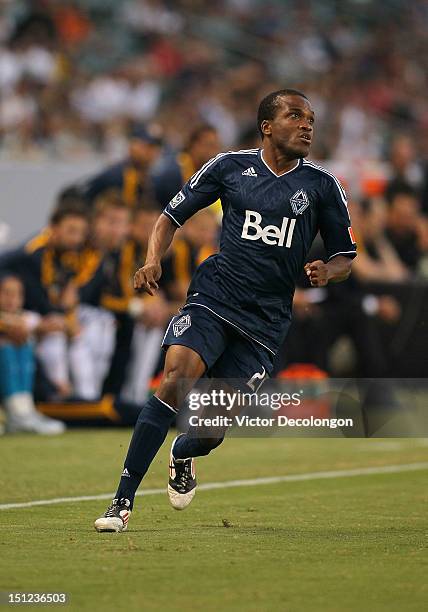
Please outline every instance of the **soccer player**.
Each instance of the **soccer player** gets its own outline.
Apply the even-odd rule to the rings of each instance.
[[[314,124],[314,113],[307,96],[295,90],[285,89],[270,94],[260,102],[257,120],[262,139],[262,148],[220,154],[206,163],[171,201],[159,218],[152,234],[145,264],[135,275],[134,287],[152,294],[156,291],[161,273],[161,259],[169,246],[177,228],[196,212],[221,198],[223,217],[220,251],[199,265],[190,285],[186,303],[180,313],[171,320],[163,341],[167,353],[163,378],[157,393],[143,407],[134,431],[115,498],[104,515],[95,521],[97,531],[123,531],[127,526],[137,488],[166,436],[170,425],[176,416],[183,396],[202,375],[233,379],[246,379],[254,392],[254,381],[261,383],[272,371],[273,359],[285,337],[290,324],[292,301],[296,280],[304,267],[312,286],[321,287],[332,281],[343,281],[350,275],[351,261],[356,254],[345,193],[338,180],[324,169],[305,159],[310,150]],[[168,493],[173,507],[181,510],[189,504],[195,493],[194,457],[206,455],[222,442],[222,438],[203,438],[186,433],[177,437],[172,444]],[[327,262],[319,260],[304,265],[306,256],[319,229],[327,251]]]
[[[173,155],[169,154],[165,155],[158,165],[154,177],[156,197],[163,209],[171,199],[192,176],[201,167],[221,150],[219,136],[215,128],[207,124],[203,124],[195,127],[190,133],[183,151]]]
[[[152,174],[152,169],[161,154],[162,146],[162,139],[159,131],[155,125],[148,129],[143,126],[137,126],[131,131],[128,147],[128,156],[123,160],[107,168],[98,174],[69,189],[75,189],[84,199],[91,210],[97,197],[107,190],[118,189],[124,201],[130,208],[134,208],[145,199],[150,199],[155,196],[155,186]]]

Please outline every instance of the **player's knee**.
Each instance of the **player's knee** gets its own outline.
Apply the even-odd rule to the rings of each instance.
[[[184,380],[185,382],[187,372],[184,364],[178,364],[178,363],[169,367],[165,370],[157,395],[160,399],[177,408],[180,401],[185,398],[186,390],[184,387]]]

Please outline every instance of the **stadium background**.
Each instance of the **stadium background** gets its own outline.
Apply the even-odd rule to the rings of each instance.
[[[303,90],[311,100],[317,114],[316,135],[311,156],[338,176],[347,189],[360,253],[353,280],[325,292],[311,291],[303,283],[296,296],[294,329],[276,367],[279,372],[296,363],[311,364],[297,371],[297,376],[312,375],[315,367],[332,375],[424,378],[426,374],[428,247],[428,168],[426,154],[428,140],[426,2],[393,0],[381,4],[367,0],[315,2],[230,0],[215,3],[151,0],[16,1],[2,0],[0,26],[0,173],[2,186],[0,222],[0,247],[3,254],[21,245],[43,230],[63,188],[74,187],[92,211],[95,197],[88,197],[92,177],[127,157],[134,136],[148,143],[146,129],[163,144],[143,174],[145,186],[153,181],[155,191],[137,194],[131,207],[163,208],[167,201],[156,189],[156,177],[169,178],[168,168],[182,164],[179,157],[193,131],[203,124],[214,128],[216,141],[207,142],[212,154],[222,150],[259,146],[255,118],[258,102],[268,92],[288,85]],[[182,237],[191,258],[181,261],[182,244],[176,248],[171,266],[174,291],[165,290],[168,306],[181,302],[185,283],[198,259],[215,249],[211,217]],[[154,323],[124,312],[132,327],[162,328],[168,319],[165,307]],[[132,329],[127,335],[126,371],[136,362],[131,348]],[[113,393],[120,396],[123,380],[113,383]],[[71,388],[60,399],[82,397]],[[126,186],[120,186],[117,196],[126,200]],[[56,393],[42,392],[39,399],[52,399]],[[131,398],[138,404],[144,395],[140,392]],[[153,376],[161,369],[161,362],[153,365]],[[209,243],[200,243],[203,230]],[[3,255],[2,271],[9,269]]]
[[[199,492],[185,513],[169,508],[165,492],[173,431],[159,452],[139,492],[128,533],[96,534],[92,525],[113,495],[131,431],[124,427],[71,428],[61,436],[7,435],[0,436],[0,603],[6,603],[6,592],[68,592],[70,610],[202,610],[295,611],[425,611],[427,598],[426,510],[427,486],[426,393],[416,397],[417,387],[427,375],[427,176],[428,108],[427,100],[428,10],[427,0],[295,0],[221,0],[217,2],[150,0],[0,0],[0,279],[7,272],[6,259],[43,230],[64,189],[73,186],[73,205],[82,198],[89,209],[88,186],[95,175],[128,156],[131,133],[147,144],[142,125],[163,134],[164,144],[151,174],[180,176],[176,153],[187,147],[190,131],[206,122],[218,130],[218,149],[258,146],[254,122],[258,101],[267,92],[286,85],[303,89],[312,100],[318,117],[312,158],[339,175],[348,192],[359,249],[353,280],[328,294],[298,292],[295,307],[295,328],[279,365],[284,370],[294,361],[307,363],[290,374],[298,377],[327,375],[409,376],[405,406],[413,408],[417,398],[426,429],[414,427],[408,439],[362,439],[309,437],[228,438],[215,455],[197,462]],[[211,212],[183,235],[168,276],[178,281],[170,305],[183,293],[196,252],[213,240]],[[68,401],[69,414],[99,420],[101,408],[110,420],[118,417],[105,395],[102,403]],[[0,318],[0,352],[15,337],[22,323],[8,328],[3,311]],[[139,234],[141,240],[153,219],[152,198],[145,193]],[[145,325],[154,331],[168,310],[147,307]],[[104,248],[112,285],[115,279],[114,253]],[[0,362],[0,385],[9,386],[5,365]],[[142,365],[147,364],[146,339],[142,343]],[[191,241],[199,247],[185,263]],[[144,334],[135,312],[132,323]],[[133,403],[122,400],[120,408],[132,408]],[[120,202],[123,192],[107,195]],[[92,218],[90,240],[96,236]],[[61,407],[56,397],[48,405]],[[50,434],[61,431],[51,424]]]

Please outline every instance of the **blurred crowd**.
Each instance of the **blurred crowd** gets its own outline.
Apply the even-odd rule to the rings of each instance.
[[[223,149],[259,146],[255,124],[256,108],[264,94],[285,84],[300,87],[310,97],[318,114],[313,159],[324,162],[344,183],[350,194],[350,209],[359,250],[350,281],[323,289],[311,289],[303,279],[295,294],[293,327],[276,366],[278,374],[296,363],[308,363],[331,375],[342,373],[331,350],[343,335],[353,344],[355,358],[350,372],[356,376],[388,377],[391,362],[378,327],[399,325],[403,307],[387,286],[428,282],[428,177],[425,153],[428,141],[427,72],[423,65],[428,55],[426,31],[428,6],[423,0],[406,3],[391,0],[386,6],[367,0],[316,2],[229,0],[213,3],[156,0],[0,1],[0,155],[2,159],[80,158],[97,153],[106,157],[106,170],[65,187],[57,196],[49,223],[20,247],[0,254],[0,398],[8,414],[8,429],[59,433],[63,425],[36,412],[33,398],[50,401],[96,401],[107,394],[139,406],[145,399],[152,379],[162,368],[161,341],[169,319],[185,301],[188,284],[197,265],[217,249],[222,210],[219,201],[196,215],[178,231],[164,262],[160,291],[155,297],[133,293],[132,276],[144,262],[149,235],[161,210],[198,168]],[[371,162],[372,174],[359,173],[357,185],[353,179],[368,158]],[[322,246],[316,242],[312,256],[323,257]],[[371,291],[375,283],[384,285],[382,293]]]
[[[223,148],[252,144],[255,136],[254,110],[265,93],[288,85],[301,89],[311,98],[317,114],[318,131],[313,156],[320,160],[346,158],[347,162],[384,160],[394,136],[399,130],[417,141],[418,154],[425,154],[428,145],[427,74],[426,70],[428,11],[426,0],[390,0],[382,5],[374,0],[222,0],[212,3],[190,0],[1,0],[0,37],[0,118],[1,154],[3,158],[80,157],[96,152],[115,157],[124,152],[130,123],[155,120],[161,124],[167,140],[175,148],[183,147],[192,124],[206,121],[217,128]]]

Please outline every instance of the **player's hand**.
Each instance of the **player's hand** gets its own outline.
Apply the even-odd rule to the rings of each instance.
[[[150,295],[155,295],[155,291],[159,288],[157,282],[161,276],[162,272],[161,264],[146,264],[136,272],[134,276],[134,290],[141,290],[146,292]]]
[[[305,271],[309,279],[310,283],[312,287],[322,287],[328,285],[328,266],[321,260],[316,260],[316,261],[308,263],[304,266]]]
[[[63,290],[60,297],[60,306],[65,310],[71,310],[76,307],[79,301],[79,296],[77,287],[71,280]]]

